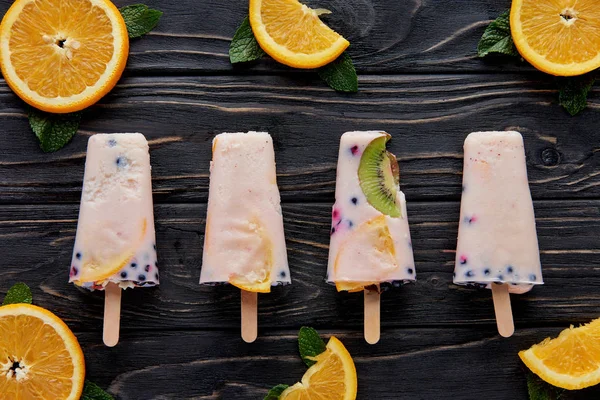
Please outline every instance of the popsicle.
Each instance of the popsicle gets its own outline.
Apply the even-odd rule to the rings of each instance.
[[[159,276],[156,251],[149,150],[148,144],[144,136],[138,133],[98,134],[89,137],[78,223],[70,271],[70,282],[91,290],[106,290],[104,340],[107,345],[114,346],[118,342],[121,290],[136,287],[151,287],[159,284]]]
[[[332,222],[328,264],[327,281],[335,284],[338,291],[360,292],[364,290],[365,302],[365,339],[370,343],[376,343],[379,339],[379,310],[381,285],[397,285],[415,280],[416,275],[407,215],[405,197],[399,188],[399,169],[395,156],[386,150],[386,143],[392,137],[384,131],[358,131],[344,133],[341,138],[338,160],[335,199],[332,214]]]
[[[200,279],[201,284],[230,283],[242,290],[242,338],[248,342],[255,341],[257,333],[257,293],[269,293],[273,285],[291,283],[284,233],[279,191],[277,186],[274,151],[271,136],[265,132],[250,132],[246,133],[221,133],[213,139],[208,205],[202,267]]]
[[[477,132],[469,134],[464,144],[463,188],[454,277],[454,283],[462,285],[473,285],[492,289],[499,331],[504,336],[511,336],[514,331],[509,293],[521,294],[530,290],[535,285],[543,284],[533,205],[528,183],[523,139],[520,133],[512,131],[502,132]]]

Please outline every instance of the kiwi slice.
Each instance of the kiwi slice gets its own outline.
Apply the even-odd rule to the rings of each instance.
[[[392,137],[387,134],[371,141],[367,146],[362,154],[358,170],[358,174],[361,188],[366,197],[368,202],[376,209],[382,213],[394,217],[401,217],[402,213],[396,202],[396,197],[399,190],[399,167],[395,156],[386,150],[386,143]]]

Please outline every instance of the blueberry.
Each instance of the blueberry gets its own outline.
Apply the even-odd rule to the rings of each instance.
[[[110,139],[108,142],[108,146],[110,147],[114,147],[117,143],[115,139]]]
[[[484,270],[484,274],[487,276],[489,276],[491,272],[489,268],[487,268]]]
[[[158,273],[159,272],[155,273],[155,278],[158,282],[159,278],[159,274]]]
[[[75,256],[78,260],[81,260],[82,254],[79,252],[77,252]]]
[[[467,277],[473,277],[474,275],[473,271],[470,270],[466,272],[465,275]]]
[[[497,278],[499,281],[504,281],[504,279],[503,275],[498,275]]]
[[[123,167],[127,166],[128,162],[127,158],[119,156],[116,160],[116,165],[119,167]]]
[[[351,200],[351,202],[355,205],[358,203],[358,199],[355,197],[354,196]]]
[[[131,268],[135,268],[134,269],[137,267],[137,263],[133,262],[130,264]]]
[[[414,272],[413,268],[409,268],[411,267],[407,268],[407,271],[409,275],[412,275]]]
[[[138,277],[139,282],[140,281],[144,281],[146,280],[146,276],[142,274],[141,273]]]
[[[535,274],[531,274],[530,273],[529,278],[531,281],[536,281],[537,278]]]
[[[348,221],[348,225],[350,228],[353,227],[353,222],[352,221]]]
[[[146,265],[145,267],[145,271],[148,272],[149,272],[149,271],[151,267],[150,265]]]
[[[280,273],[280,277],[283,278],[287,277],[286,276],[286,272],[285,271],[281,271]]]
[[[467,257],[463,255],[462,257],[461,255],[459,261],[461,265],[466,265],[467,263]]]
[[[506,270],[508,271],[506,272],[510,274],[513,273],[514,269],[513,267],[509,265]]]
[[[123,271],[123,273],[122,271],[120,275],[123,279],[127,278],[127,272]]]
[[[335,227],[332,227],[331,232],[331,234],[334,234],[336,230]]]

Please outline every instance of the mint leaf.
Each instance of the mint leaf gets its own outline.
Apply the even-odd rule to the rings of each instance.
[[[231,64],[253,61],[261,58],[266,54],[259,45],[254,35],[249,22],[249,17],[247,16],[237,30],[230,44],[229,55]]]
[[[515,46],[511,35],[510,26],[510,11],[505,11],[487,27],[478,44],[478,57],[484,57],[492,53],[512,56],[520,56]]]
[[[30,289],[25,283],[19,282],[12,286],[8,291],[4,299],[2,305],[25,303],[32,304],[32,294]]]
[[[592,73],[573,77],[556,78],[559,89],[559,103],[572,117],[585,109],[587,105],[587,98],[590,91],[595,82],[595,78]]]
[[[565,390],[553,386],[547,383],[531,372],[528,372],[527,379],[527,384],[529,396],[529,400],[560,400]]]
[[[60,149],[69,142],[78,130],[81,118],[82,112],[69,113],[65,114],[54,114],[41,111],[34,108],[30,107],[28,112],[29,124],[39,140],[41,149],[45,152],[53,152]]]
[[[358,92],[358,79],[355,68],[350,57],[345,52],[336,59],[336,60],[325,66],[318,69],[318,73],[321,79],[325,81],[330,87],[339,92]]]
[[[271,389],[269,391],[267,395],[263,400],[279,400],[279,398],[283,391],[287,389],[289,386],[284,384],[281,384],[277,385]]]
[[[318,333],[315,329],[308,327],[301,327],[298,337],[299,349],[301,357],[306,365],[310,367],[316,363],[308,357],[314,357],[320,354],[326,350],[326,346],[325,342],[321,339]]]
[[[114,400],[114,398],[98,386],[95,384],[87,380],[85,380],[84,388],[80,400]]]
[[[149,7],[143,4],[136,4],[134,5],[126,6],[119,9],[127,27],[129,38],[138,38],[148,33],[155,28],[163,14],[161,11],[149,8]]]

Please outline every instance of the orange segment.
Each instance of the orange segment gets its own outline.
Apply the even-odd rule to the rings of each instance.
[[[250,0],[249,14],[251,27],[258,42],[262,49],[278,62],[292,67],[309,69],[321,67],[335,60],[349,46],[349,42],[322,22],[319,18],[319,12],[308,7],[295,0]]]
[[[0,392],[7,398],[18,400],[25,399],[46,399],[75,400],[80,398],[84,383],[85,368],[82,350],[76,338],[64,322],[52,313],[39,307],[27,304],[14,304],[0,307],[0,368]]]
[[[571,327],[562,331],[558,337],[554,339],[548,338],[527,350],[519,352],[520,357],[530,370],[552,385],[571,390],[576,390],[600,384],[600,319],[596,319],[590,323],[577,328]]]
[[[386,281],[390,273],[398,268],[394,243],[384,215],[380,215],[361,224],[342,244],[336,257],[334,265],[335,275],[346,280],[336,280],[336,287],[338,291],[346,290],[351,292],[364,291],[364,287]],[[375,274],[380,278],[377,282],[370,280],[360,280],[364,273],[372,279]],[[363,266],[361,270],[356,270],[355,265]]]
[[[2,72],[8,84],[15,93],[32,106],[45,111],[56,113],[65,113],[81,110],[95,103],[113,88],[124,70],[128,55],[129,41],[125,23],[118,9],[109,0],[16,0],[4,17],[0,26]]]
[[[511,32],[515,45],[522,56],[539,70],[556,76],[570,76],[583,74],[600,67],[600,7],[597,0],[513,0],[510,18]]]
[[[344,346],[336,337],[332,336],[327,345],[327,349],[322,353],[315,357],[316,363],[307,370],[301,381],[285,390],[280,396],[280,400],[308,400],[312,399],[327,400],[352,400],[356,399],[357,389],[357,378],[355,366],[350,354]]]

